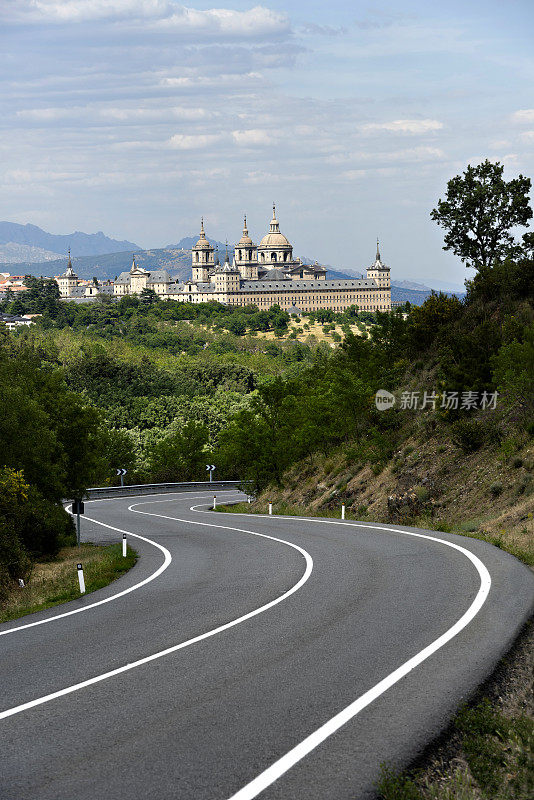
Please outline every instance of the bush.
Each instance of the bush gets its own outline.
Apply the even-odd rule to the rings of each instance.
[[[477,420],[469,419],[458,419],[451,427],[451,437],[454,443],[465,453],[472,453],[479,449],[483,445],[487,438],[486,431],[482,423]]]
[[[491,483],[490,490],[491,494],[495,497],[497,497],[501,495],[504,489],[504,485],[500,482],[496,482],[492,484]]]

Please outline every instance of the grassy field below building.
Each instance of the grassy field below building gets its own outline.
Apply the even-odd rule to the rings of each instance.
[[[77,563],[82,563],[87,594],[106,586],[128,570],[136,563],[137,553],[128,546],[127,557],[122,557],[122,543],[104,546],[83,544],[79,547],[71,547],[63,548],[54,560],[34,564],[31,575],[24,588],[14,585],[13,590],[0,607],[0,622],[4,622],[75,599],[80,596],[77,568]]]

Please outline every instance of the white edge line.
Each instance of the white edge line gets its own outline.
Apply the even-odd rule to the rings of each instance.
[[[0,632],[0,636],[5,636],[21,630],[49,623],[76,614],[84,612],[115,600],[136,590],[156,579],[170,564],[172,560],[171,554],[165,547],[150,539],[141,535],[120,529],[86,516],[86,520],[109,529],[147,542],[162,551],[164,555],[164,562],[156,571],[138,583],[109,597],[66,612],[62,612],[46,618],[17,626]],[[103,498],[87,501],[88,502],[100,502],[106,500],[119,498]],[[177,496],[173,493],[168,499],[169,502]],[[203,499],[203,495],[189,498],[192,499]],[[234,492],[239,490],[222,490],[226,492]],[[189,494],[189,492],[183,492],[180,496]],[[136,496],[131,496],[123,499],[131,499]],[[146,497],[146,495],[137,495],[137,497]],[[156,502],[166,502],[164,501],[152,501]]]
[[[133,505],[149,504],[151,500],[144,503],[133,504],[127,509],[135,513],[159,517],[188,524],[242,532],[284,544],[296,550],[302,554],[306,563],[306,568],[299,581],[283,594],[264,605],[240,617],[181,643],[110,671],[44,696],[0,712],[0,720],[10,717],[58,698],[103,681],[148,663],[218,634],[252,618],[282,602],[301,588],[310,576],[313,568],[313,559],[307,551],[297,545],[279,538],[244,529],[210,523],[200,522],[135,510]]]
[[[491,577],[488,570],[479,558],[468,550],[452,542],[429,535],[407,531],[390,527],[360,523],[288,516],[275,516],[280,519],[343,525],[366,528],[402,534],[434,541],[460,551],[471,561],[477,570],[480,578],[480,587],[471,605],[458,621],[441,636],[387,676],[381,681],[335,715],[227,800],[253,800],[295,765],[390,688],[457,635],[471,622],[482,607],[488,596],[491,585]],[[273,520],[273,515],[260,515],[234,514],[238,516],[256,516]]]

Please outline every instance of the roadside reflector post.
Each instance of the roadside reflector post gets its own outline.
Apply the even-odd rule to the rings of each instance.
[[[344,520],[345,518],[345,504],[342,504],[341,509],[341,519]]]
[[[123,534],[122,545],[122,553],[123,557],[126,557],[127,553],[127,538],[126,534]]]
[[[85,584],[83,572],[83,568],[81,563],[78,563],[77,566],[79,584],[80,592],[81,594],[85,593],[86,589],[85,588]]]
[[[251,504],[251,498],[252,497],[248,496],[248,504]]]
[[[269,515],[272,515],[272,503],[269,503]]]
[[[214,495],[213,498],[213,509],[216,509],[216,495]]]

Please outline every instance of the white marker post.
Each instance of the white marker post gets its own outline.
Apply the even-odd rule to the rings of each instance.
[[[126,557],[127,553],[127,538],[126,534],[123,534],[122,547],[122,553],[123,557]]]
[[[248,504],[251,504],[251,498],[252,497],[248,496]]]
[[[341,519],[344,520],[345,518],[345,504],[342,504],[341,509]]]
[[[214,495],[213,498],[213,508],[215,511],[216,507],[216,495]]]
[[[272,515],[272,503],[269,503],[269,515]]]
[[[79,584],[80,592],[81,594],[85,593],[86,589],[85,588],[85,584],[83,572],[83,568],[81,563],[78,563],[77,566]]]

